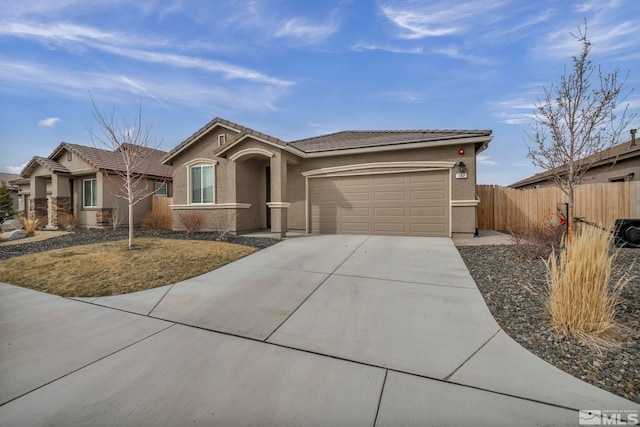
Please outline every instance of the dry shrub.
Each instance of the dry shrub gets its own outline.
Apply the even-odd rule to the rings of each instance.
[[[171,213],[169,212],[158,210],[152,210],[147,213],[143,219],[142,225],[147,228],[151,229],[155,231],[165,230],[170,230],[172,227],[172,220]]]
[[[72,214],[59,214],[57,220],[58,226],[62,228],[67,231],[72,231],[78,226],[79,222],[79,218]]]
[[[180,222],[185,228],[188,235],[192,234],[199,231],[203,228],[205,222],[205,218],[202,213],[190,212],[185,213],[180,213],[178,216]]]
[[[28,218],[20,217],[19,220],[20,222],[24,228],[27,235],[28,236],[33,236],[35,233],[36,229],[40,226],[41,222],[41,219],[37,218]]]
[[[585,343],[606,346],[615,344],[616,334],[619,329],[614,322],[620,293],[628,281],[628,274],[623,275],[617,282],[611,284],[611,267],[617,253],[610,251],[612,240],[610,233],[591,227],[584,227],[574,236],[572,244],[566,245],[557,257],[554,250],[547,263],[549,294],[549,308],[553,326],[561,332]]]
[[[546,226],[538,225],[532,227],[527,233],[512,233],[512,239],[514,247],[521,257],[527,259],[531,259],[548,258],[552,252],[558,249],[562,242],[566,229],[563,225],[551,226]]]

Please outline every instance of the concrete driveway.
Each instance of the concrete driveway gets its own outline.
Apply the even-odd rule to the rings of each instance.
[[[66,299],[8,285],[0,284],[0,425],[82,425],[155,426],[198,425],[313,425],[336,426],[457,425],[578,425],[578,409],[640,410],[640,406],[580,381],[537,358],[510,339],[494,321],[451,239],[325,235],[292,238],[220,269],[174,285],[133,294],[85,300]]]

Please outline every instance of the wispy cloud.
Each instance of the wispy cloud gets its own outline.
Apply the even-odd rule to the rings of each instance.
[[[360,42],[352,45],[351,50],[356,51],[384,51],[393,53],[408,54],[420,54],[424,51],[422,47],[418,47],[406,48],[401,47],[392,45],[380,45],[372,43],[362,43]]]
[[[322,23],[313,23],[302,17],[296,17],[288,20],[282,24],[281,28],[277,30],[274,34],[275,37],[290,37],[302,42],[310,44],[314,44],[322,42],[333,34],[338,30],[338,26],[331,18],[328,22]]]
[[[431,50],[432,53],[438,54],[452,58],[467,61],[473,63],[482,64],[486,64],[492,61],[490,58],[484,57],[477,55],[464,52],[459,46],[450,46]]]
[[[50,128],[54,127],[61,119],[57,117],[52,117],[44,119],[43,119],[38,122],[38,126]]]
[[[127,47],[132,44],[149,48],[158,47],[171,47],[172,43],[165,40],[155,40],[137,37],[133,35],[126,35],[113,32],[106,32],[90,27],[67,24],[60,24],[44,25],[28,23],[13,23],[1,22],[0,27],[0,35],[12,36],[55,43],[74,42],[86,48],[92,48],[130,59],[176,67],[197,69],[214,74],[218,74],[227,79],[241,79],[255,82],[280,86],[290,86],[291,82],[266,75],[257,71],[220,61],[203,59],[174,53]]]
[[[529,98],[521,97],[492,103],[490,107],[494,112],[494,116],[498,118],[498,122],[501,123],[511,125],[521,125],[531,123],[534,116],[535,104],[531,101],[536,99],[536,94],[532,92]]]
[[[504,6],[507,1],[499,0],[486,1],[488,0],[456,1],[443,1],[431,2],[425,6],[411,2],[398,4],[396,2],[381,5],[380,9],[384,16],[401,30],[399,37],[407,39],[420,39],[428,37],[438,37],[466,33],[471,29],[474,23],[481,19],[483,15],[492,13],[494,9]]]
[[[481,165],[498,165],[499,163],[491,159],[492,156],[484,155],[485,154],[480,154],[476,156],[476,162]]]
[[[123,95],[132,95],[141,96],[163,102],[185,105],[190,107],[197,106],[210,108],[241,109],[256,111],[273,110],[275,101],[285,93],[286,89],[262,84],[250,84],[238,85],[197,83],[190,80],[165,77],[161,74],[134,77],[123,74],[114,74],[75,70],[71,72],[66,69],[53,66],[43,68],[39,63],[18,62],[12,59],[0,57],[0,81],[10,82],[14,85],[24,85],[79,98],[87,98],[87,91],[98,93],[103,97],[119,98]]]
[[[17,166],[15,166],[11,165],[6,167],[6,172],[16,174],[20,174],[20,173],[24,168],[26,166],[27,162],[26,162],[21,165]]]

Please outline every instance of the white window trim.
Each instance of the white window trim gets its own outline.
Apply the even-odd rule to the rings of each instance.
[[[202,158],[198,158],[185,163],[183,165],[187,170],[187,205],[192,206],[211,206],[215,205],[216,201],[217,192],[216,191],[217,182],[216,171],[216,165],[219,163],[215,160]],[[213,192],[212,203],[193,203],[192,200],[191,169],[193,167],[201,167],[203,166],[212,166],[213,170]]]
[[[97,195],[98,188],[97,182],[97,178],[90,178],[86,179],[82,179],[82,204],[83,208],[97,208],[99,203],[98,204]],[[85,182],[87,182],[88,181],[95,181],[96,183],[96,205],[86,205],[86,201]],[[93,184],[92,187],[92,193],[93,191]],[[92,199],[93,197],[93,193],[91,198]]]

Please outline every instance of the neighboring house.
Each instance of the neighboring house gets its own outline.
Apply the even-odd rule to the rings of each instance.
[[[591,167],[583,176],[581,180],[581,184],[596,183],[638,181],[640,180],[640,145],[633,140],[620,144],[616,145],[594,156],[595,161]],[[553,171],[545,171],[510,185],[509,187],[520,189],[530,189],[547,187],[556,185],[553,176]]]
[[[115,195],[122,194],[121,187],[122,181],[118,174],[122,169],[122,156],[118,152],[62,142],[48,157],[33,157],[21,172],[22,180],[16,181],[19,186],[19,213],[31,217],[44,218],[49,228],[56,228],[58,224],[58,216],[62,214],[75,214],[80,226],[99,227],[128,224],[127,201]],[[171,190],[172,168],[159,163],[167,153],[163,151],[146,148],[143,161],[134,172],[142,174],[146,177],[145,190],[168,196]],[[134,209],[134,224],[139,225],[150,206],[150,201],[146,200],[137,204]]]
[[[476,154],[487,148],[492,136],[489,130],[346,131],[287,143],[280,139],[216,117],[168,153],[163,163],[174,166],[173,227],[178,230],[185,228],[180,216],[195,214],[205,217],[205,230],[223,230],[236,233],[265,229],[282,234],[287,232],[376,234],[430,236],[472,235],[476,230]]]
[[[13,213],[17,213],[19,208],[18,203],[18,186],[13,182],[21,177],[17,174],[7,173],[0,173],[0,181],[4,181],[7,185],[9,192],[12,197],[14,202],[13,205]]]

